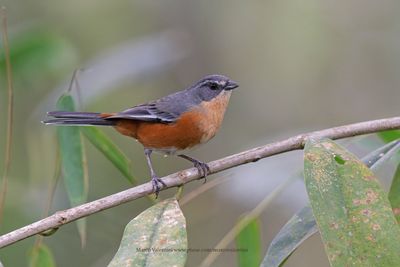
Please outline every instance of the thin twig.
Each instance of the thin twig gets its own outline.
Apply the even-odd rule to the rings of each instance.
[[[237,166],[257,161],[263,158],[282,153],[303,148],[305,143],[309,138],[320,137],[324,137],[332,139],[337,139],[372,133],[385,130],[400,129],[400,117],[389,118],[352,124],[299,135],[283,140],[252,149],[236,154],[208,163],[210,170],[210,174],[219,172]],[[0,237],[0,248],[50,229],[59,227],[76,220],[145,196],[154,192],[151,182],[149,182],[120,192],[73,208],[58,212],[48,217],[31,224],[15,230]],[[163,177],[162,181],[167,185],[161,190],[182,185],[200,178],[201,175],[196,168],[191,168]]]
[[[2,181],[0,196],[0,224],[1,224],[3,216],[6,196],[7,192],[9,171],[11,165],[11,161],[13,126],[13,90],[12,73],[10,57],[9,45],[7,29],[7,15],[5,7],[1,7],[0,11],[2,20],[2,31],[3,43],[5,55],[6,68],[7,80],[8,96],[7,125],[7,132],[5,154],[5,160]]]

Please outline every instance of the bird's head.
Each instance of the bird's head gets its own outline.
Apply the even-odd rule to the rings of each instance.
[[[208,75],[196,83],[191,89],[204,101],[209,101],[221,93],[225,92],[230,94],[232,90],[240,86],[235,82],[227,77],[222,75]]]

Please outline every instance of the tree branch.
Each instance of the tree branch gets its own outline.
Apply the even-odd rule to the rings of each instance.
[[[400,117],[389,118],[352,124],[298,135],[284,140],[272,143],[223,158],[209,163],[211,173],[216,173],[233,167],[252,162],[274,155],[303,148],[308,138],[313,137],[324,137],[332,139],[337,139],[372,133],[380,131],[396,129],[400,129]],[[13,231],[0,237],[0,248],[4,247],[29,237],[43,232],[47,230],[56,228],[79,219],[104,210],[108,209],[153,193],[152,186],[150,182],[126,190],[67,210],[59,211],[52,215],[36,222]],[[179,186],[201,177],[196,168],[190,168],[161,178],[166,185],[162,190],[173,187]]]

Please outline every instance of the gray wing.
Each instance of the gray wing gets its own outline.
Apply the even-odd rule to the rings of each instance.
[[[123,111],[116,114],[106,118],[109,119],[128,119],[146,121],[156,122],[171,123],[177,120],[179,115],[168,111],[160,110],[154,102],[153,103],[149,103],[136,106]]]
[[[196,101],[186,90],[169,95],[158,100],[132,107],[107,118],[108,119],[128,119],[146,121],[168,123],[172,123],[176,121],[182,113],[188,110],[195,104],[200,101]]]

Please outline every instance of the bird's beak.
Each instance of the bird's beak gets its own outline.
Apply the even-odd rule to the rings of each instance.
[[[238,87],[239,87],[238,83],[235,82],[231,80],[230,79],[224,89],[227,90],[232,90]]]

